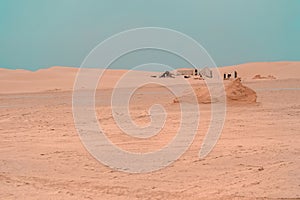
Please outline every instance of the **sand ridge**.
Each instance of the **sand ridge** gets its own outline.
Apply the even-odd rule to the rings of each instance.
[[[55,66],[47,69],[42,69],[35,71],[1,69],[0,72],[0,94],[11,93],[40,92],[50,90],[68,91],[72,90],[78,70],[79,68]],[[235,70],[238,72],[238,76],[242,78],[243,81],[251,81],[254,76],[258,74],[263,77],[273,76],[280,80],[285,79],[296,79],[300,77],[300,62],[267,62],[263,63],[248,63],[234,66],[222,67],[218,68],[221,74],[231,72]],[[128,70],[117,70],[107,69],[103,74],[102,88],[113,88],[117,80],[124,74],[128,72]],[[151,75],[160,75],[160,72],[154,72],[134,71],[130,73],[133,79],[146,79],[151,81]]]

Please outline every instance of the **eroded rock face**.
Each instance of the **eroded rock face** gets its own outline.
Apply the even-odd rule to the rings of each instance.
[[[252,103],[255,103],[257,99],[257,95],[255,91],[250,88],[243,85],[240,78],[238,78],[229,84],[225,86],[227,101],[232,102]]]
[[[227,83],[226,81],[224,84],[226,95],[226,99],[228,103],[255,103],[257,99],[257,96],[255,91],[250,88],[243,85],[240,78],[239,78]],[[216,96],[212,98],[208,89],[206,85],[203,85],[198,87],[194,87],[194,91],[196,95],[198,103],[201,104],[206,104],[220,102],[224,99],[224,96]],[[191,93],[182,96],[173,100],[174,103],[178,103],[183,102],[192,103],[192,95]]]

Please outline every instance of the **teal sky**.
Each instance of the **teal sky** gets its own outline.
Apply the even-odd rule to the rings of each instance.
[[[163,27],[173,29],[187,34],[203,45],[215,61],[218,66],[260,61],[300,61],[300,0],[294,0],[172,0],[105,0],[0,0],[0,68],[20,68],[32,70],[58,65],[67,66],[79,66],[87,54],[100,42],[112,35],[128,29],[147,26]]]

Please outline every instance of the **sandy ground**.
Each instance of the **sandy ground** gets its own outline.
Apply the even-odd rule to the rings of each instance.
[[[221,68],[222,73],[236,69],[242,78],[242,83],[255,91],[257,95],[257,103],[247,104],[229,104],[223,132],[213,151],[204,160],[199,160],[198,153],[210,122],[210,104],[200,104],[201,120],[193,144],[181,158],[166,168],[146,174],[131,174],[114,170],[101,164],[88,153],[81,142],[75,129],[72,112],[72,89],[77,69],[56,67],[35,72],[20,70],[0,70],[0,187],[0,199],[256,199],[300,199],[300,130],[299,126],[300,106],[300,63],[282,62],[280,63],[252,63],[239,66]],[[102,81],[102,85],[97,92],[96,99],[97,117],[104,131],[112,142],[122,148],[134,152],[148,152],[163,147],[176,133],[180,120],[179,105],[173,103],[174,95],[162,86],[150,85],[139,88],[131,98],[130,111],[135,123],[142,126],[150,122],[147,111],[153,103],[159,103],[163,105],[168,115],[165,125],[159,134],[147,140],[131,138],[123,133],[115,123],[111,113],[110,100],[113,84],[125,71],[108,71]],[[277,79],[251,79],[258,74],[264,77],[271,75]],[[135,72],[142,78],[149,78],[149,72]],[[164,84],[175,84],[177,79],[164,79]],[[191,80],[194,85],[198,80]]]

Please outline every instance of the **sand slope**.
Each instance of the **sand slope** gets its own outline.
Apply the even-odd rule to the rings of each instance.
[[[229,73],[234,71],[235,69],[238,73],[238,76],[243,78],[243,80],[248,80],[252,79],[255,75],[265,76],[266,77],[270,76],[274,76],[278,79],[286,79],[299,78],[300,76],[300,62],[261,62],[259,63],[249,63],[232,66],[222,67],[220,69],[221,73]]]
[[[254,100],[256,95],[244,85],[256,91],[258,103],[228,106],[224,129],[214,149],[205,159],[199,160],[198,153],[206,133],[209,128],[211,117],[210,104],[200,104],[200,122],[193,142],[186,152],[176,161],[162,170],[144,174],[132,174],[116,171],[100,163],[88,153],[82,144],[76,131],[72,111],[72,90],[73,84],[77,69],[56,67],[35,72],[0,69],[0,199],[164,199],[240,199],[244,200],[257,199],[300,199],[300,140],[299,119],[300,111],[299,68],[297,63],[284,64],[280,63],[264,64],[249,64],[250,70],[243,65],[238,70],[243,82],[225,81],[228,96],[233,99]],[[125,71],[108,71],[103,80],[103,85],[96,93],[96,116],[106,135],[116,146],[132,152],[144,152],[155,151],[167,144],[177,132],[181,117],[179,104],[171,103],[175,96],[165,87],[150,85],[139,88],[133,96],[129,107],[133,121],[140,126],[151,122],[149,109],[155,102],[163,105],[167,115],[167,120],[161,132],[148,140],[133,138],[121,131],[112,116],[110,102],[113,86]],[[277,80],[256,80],[251,78],[256,74],[266,75],[270,74],[276,76]],[[129,76],[150,80],[148,72],[135,72]],[[175,84],[178,79],[160,79],[161,83]],[[273,73],[269,73],[267,65],[274,66]],[[195,80],[194,84],[204,84],[203,81]],[[123,92],[125,88],[117,88]],[[208,93],[203,94],[206,98]]]

